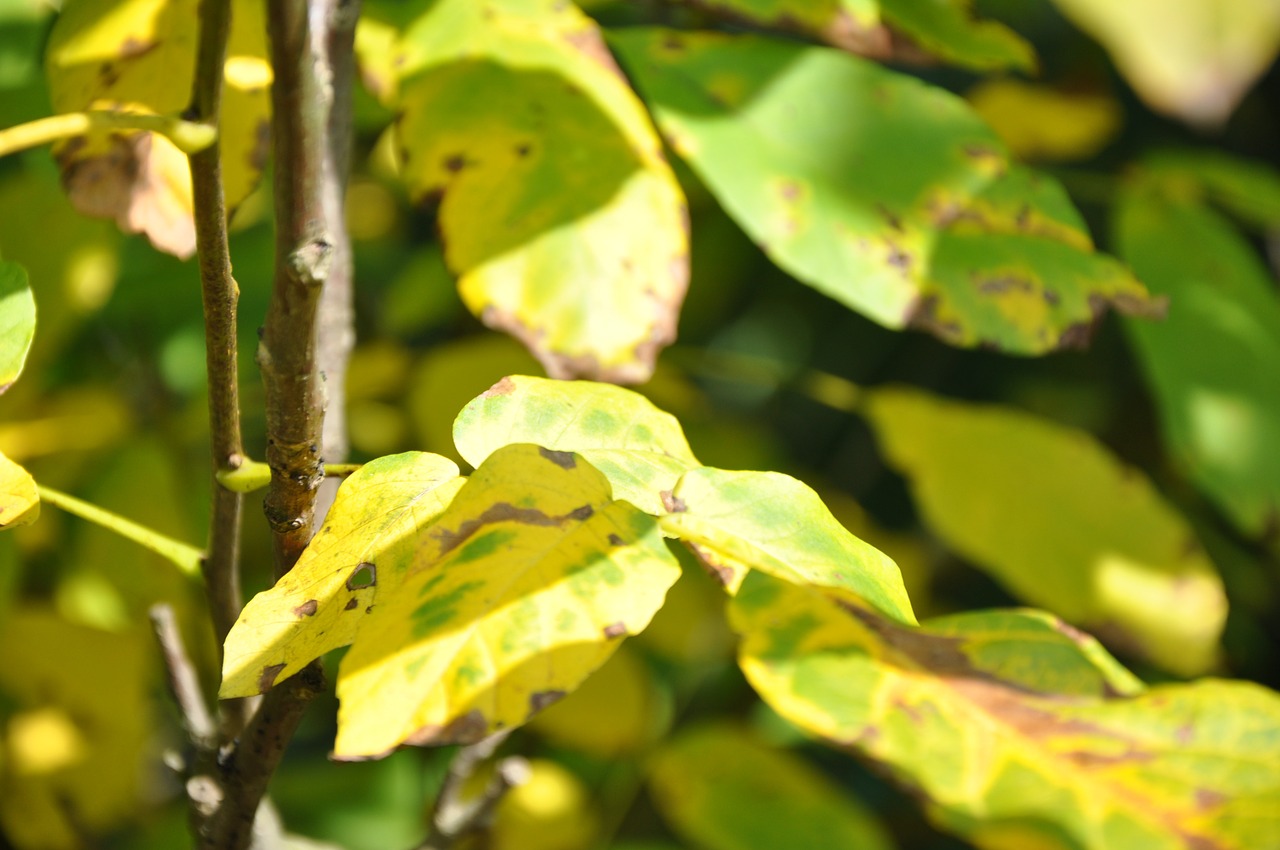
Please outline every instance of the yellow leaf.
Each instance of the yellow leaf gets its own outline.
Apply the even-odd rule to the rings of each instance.
[[[390,599],[380,600],[341,663],[337,689],[341,701],[335,759],[379,757],[402,743],[435,744],[475,741],[503,728],[517,726],[576,687],[614,653],[623,637],[643,630],[680,572],[652,517],[611,498],[607,479],[578,456],[519,443],[495,451],[467,482],[420,543],[419,552],[402,585]]]
[[[1012,79],[994,79],[979,84],[966,95],[978,113],[996,132],[1015,155],[1024,160],[1064,161],[1091,158],[1112,140],[1120,128],[1123,113],[1117,101],[1105,93],[1087,92],[1074,93]]]
[[[27,471],[4,455],[0,453],[0,529],[30,524],[38,518],[40,506],[35,482]]]
[[[294,568],[271,589],[259,594],[247,604],[226,640],[221,698],[258,694],[302,669],[311,660],[355,640],[359,626],[379,600],[395,593],[414,557],[420,533],[438,517],[463,484],[455,463],[437,455],[414,452],[380,458],[367,464],[341,484],[325,524],[305,549]]]
[[[556,762],[540,759],[530,762],[529,778],[508,792],[498,806],[491,834],[490,850],[585,850],[591,846],[597,830],[597,817],[590,804],[589,792],[580,779]]]

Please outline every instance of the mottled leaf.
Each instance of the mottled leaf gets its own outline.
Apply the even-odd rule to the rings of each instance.
[[[797,756],[761,743],[744,730],[730,725],[696,727],[664,745],[651,760],[648,786],[660,813],[673,829],[693,846],[714,850],[826,850],[830,848],[858,848],[862,850],[887,850],[893,845],[870,811]]]
[[[1160,0],[1053,0],[1062,12],[1106,47],[1118,69],[1150,107],[1197,124],[1219,124],[1226,120],[1252,83],[1268,68],[1280,47],[1280,5],[1271,0],[1182,0],[1175,6]]]
[[[430,453],[411,452],[379,458],[366,464],[342,483],[324,523],[290,572],[267,591],[257,594],[244,608],[225,642],[221,698],[257,695],[296,673],[325,652],[354,642],[361,625],[379,600],[395,594],[416,556],[420,538],[445,509],[464,483],[454,462]]]
[[[653,515],[664,513],[661,491],[673,489],[681,474],[698,465],[677,420],[635,392],[605,384],[586,382],[565,382],[525,376],[509,376],[464,407],[454,424],[454,442],[464,460],[477,467],[493,452],[509,443],[530,442],[555,450],[578,452],[609,479],[615,498],[625,500]]]
[[[817,38],[843,49],[878,58],[886,58],[892,54],[892,39],[888,29],[881,25],[880,0],[685,0],[690,4],[729,18],[765,27],[799,33]]]
[[[825,294],[891,328],[924,327],[956,346],[993,346],[1013,353],[1032,354],[1085,342],[1091,327],[1108,306],[1143,315],[1158,312],[1143,288],[1117,261],[1094,252],[1088,232],[1062,189],[1051,179],[1012,165],[999,140],[961,98],[863,59],[836,51],[756,38],[629,29],[614,38],[673,148],[690,163],[725,208],[779,266]]]
[[[0,393],[6,391],[21,374],[34,337],[36,322],[36,307],[25,269],[16,263],[0,260]]]
[[[1089,159],[1105,147],[1119,131],[1123,115],[1120,103],[1106,92],[1091,90],[1069,90],[1007,78],[985,80],[967,92],[966,97],[980,116],[995,130],[1013,154],[1021,160],[1062,161]]]
[[[38,517],[40,509],[39,497],[34,479],[24,468],[0,453],[0,530],[33,523]]]
[[[895,32],[899,32],[928,56],[936,57],[953,64],[979,71],[1006,69],[1034,71],[1037,65],[1036,55],[1031,45],[1011,29],[995,21],[978,21],[973,19],[969,0],[879,0],[882,16]]]
[[[658,350],[674,339],[676,319],[687,283],[688,267],[684,200],[644,109],[613,62],[594,23],[570,4],[551,0],[502,0],[481,4],[468,0],[443,0],[431,6],[405,33],[397,58],[403,177],[415,199],[442,196],[439,214],[447,264],[459,277],[459,290],[468,307],[488,325],[511,333],[528,346],[554,378],[585,377],[624,382],[647,380]]]
[[[1107,638],[1179,674],[1196,675],[1214,666],[1227,605],[1220,579],[1187,523],[1161,498],[1144,474],[1123,464],[1084,432],[1011,409],[949,401],[903,387],[871,390],[864,409],[889,462],[906,476],[924,521],[946,544],[991,574],[1013,593],[1073,621],[1102,629]]]
[[[747,569],[760,570],[791,582],[846,589],[898,621],[916,622],[898,569],[890,558],[842,528],[812,489],[792,477],[772,472],[735,472],[701,467],[686,473],[666,500],[671,512],[660,519],[664,530],[688,544],[731,591],[739,585]]]
[[[199,25],[198,0],[67,0],[51,33],[45,57],[52,105],[57,112],[108,109],[157,114],[178,114],[190,103]],[[196,249],[188,159],[168,138],[150,132],[111,132],[75,138],[55,148],[67,193],[83,214],[115,219],[123,231],[145,234],[156,248],[186,258]],[[272,73],[266,59],[265,26],[261,0],[234,0],[219,133],[227,204],[234,209],[257,185],[268,154],[269,95]]]
[[[1156,291],[1170,297],[1169,317],[1164,323],[1126,327],[1154,395],[1168,450],[1189,475],[1246,534],[1257,537],[1280,530],[1280,306],[1274,280],[1246,240],[1219,214],[1192,201],[1183,201],[1139,187],[1125,193],[1116,218],[1116,239],[1119,249]]]
[[[804,729],[877,762],[924,799],[933,821],[983,848],[1062,848],[1066,850],[1237,850],[1274,846],[1280,802],[1280,697],[1253,683],[1208,680],[1143,690],[1088,637],[1041,613],[1012,611],[963,614],[913,628],[898,625],[837,594],[793,585],[753,572],[731,604],[734,624],[744,637],[739,660],[748,679],[775,710]]]
[[[381,756],[402,743],[437,744],[476,741],[500,729],[515,727],[578,686],[614,652],[623,637],[643,630],[680,572],[652,517],[610,497],[609,481],[577,455],[518,443],[495,451],[477,470],[423,540],[408,575],[392,598],[380,599],[341,665],[337,689],[341,703],[335,758],[352,759]]]

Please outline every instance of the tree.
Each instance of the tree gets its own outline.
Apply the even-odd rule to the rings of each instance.
[[[1280,503],[1280,305],[1260,244],[1280,225],[1280,175],[1231,149],[1275,150],[1274,128],[1251,116],[1249,91],[1280,45],[1280,21],[1267,9],[1200,2],[1182,16],[1146,3],[1005,10],[1020,33],[951,1],[581,3],[540,0],[267,0],[67,0],[57,17],[34,2],[2,8],[0,159],[3,454],[4,595],[0,596],[0,826],[14,847],[312,847],[296,831],[344,846],[761,848],[933,846],[942,831],[981,847],[1176,848],[1278,846],[1280,701],[1275,692],[1277,525]],[[1068,20],[1099,41],[1145,105],[1119,106]],[[1147,107],[1220,139],[1192,144]],[[1043,61],[1045,84],[1011,79]]]

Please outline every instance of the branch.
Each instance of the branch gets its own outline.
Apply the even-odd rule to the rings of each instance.
[[[204,697],[195,668],[187,653],[171,606],[166,603],[158,603],[152,606],[149,613],[153,628],[163,653],[170,691],[180,711],[189,740],[198,752],[212,750],[216,745],[217,729]]]
[[[499,762],[483,792],[477,797],[465,797],[464,789],[481,764],[493,755],[510,733],[502,732],[459,750],[453,760],[433,809],[430,835],[414,850],[452,850],[460,841],[473,833],[488,827],[498,804],[511,788],[528,780],[530,766],[522,757],[508,757]]]

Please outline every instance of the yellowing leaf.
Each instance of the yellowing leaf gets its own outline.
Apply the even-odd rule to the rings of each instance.
[[[6,391],[17,379],[21,373],[34,336],[36,321],[36,307],[25,269],[16,263],[0,261],[0,393]]]
[[[774,472],[734,472],[700,467],[685,474],[667,500],[671,512],[661,518],[664,530],[686,542],[732,591],[742,582],[744,568],[763,571],[792,582],[849,590],[894,619],[909,623],[916,622],[897,567],[887,556],[849,533],[835,520],[815,492],[796,479]]]
[[[1096,253],[1080,216],[1056,181],[1012,164],[998,138],[963,101],[940,89],[839,51],[743,36],[630,29],[612,36],[672,147],[691,165],[724,208],[779,266],[803,282],[889,328],[920,327],[959,347],[992,346],[1013,353],[1032,355],[1082,344],[1108,306],[1141,316],[1160,313],[1140,283],[1112,258]]]
[[[35,481],[25,469],[0,452],[0,530],[33,523],[38,517],[40,510],[39,498]]]
[[[513,442],[531,442],[554,450],[577,452],[609,479],[615,498],[625,500],[653,515],[664,513],[661,492],[672,489],[683,472],[698,465],[677,420],[635,392],[605,384],[555,381],[525,376],[507,376],[464,407],[454,424],[454,441],[463,459],[477,467],[498,448]]]
[[[915,500],[928,526],[953,549],[986,570],[1017,595],[1077,623],[1105,626],[1109,638],[1182,675],[1200,674],[1214,665],[1227,607],[1221,581],[1189,526],[1159,495],[1142,473],[1122,465],[1085,433],[1009,409],[952,402],[902,387],[870,391],[865,410],[888,460],[908,478]]]
[[[981,117],[995,130],[1013,154],[1021,159],[1058,161],[1090,158],[1110,142],[1120,128],[1122,111],[1118,102],[1104,93],[1063,91],[1048,86],[1023,82],[1015,79],[994,79],[983,82],[968,92],[967,98]]]
[[[402,176],[417,199],[441,195],[440,218],[447,264],[458,274],[462,300],[490,327],[507,331],[527,345],[554,378],[586,377],[623,382],[646,381],[658,351],[672,340],[688,277],[684,200],[646,113],[612,60],[594,23],[570,4],[549,0],[507,0],[478,4],[470,0],[444,0],[431,6],[405,33],[399,55],[399,140],[405,159]]]
[[[1158,110],[1197,124],[1220,124],[1227,119],[1254,80],[1268,68],[1280,47],[1280,5],[1271,0],[1183,0],[1175,5],[1159,0],[1054,0],[1062,12],[1103,44],[1111,55],[1117,67],[1147,104]]]
[[[775,710],[804,729],[877,762],[926,800],[933,821],[985,848],[1049,848],[1065,850],[1186,850],[1209,847],[1230,850],[1274,846],[1280,799],[1280,697],[1253,683],[1207,680],[1144,690],[1087,636],[1037,612],[980,612],[949,617],[914,629],[896,624],[837,594],[791,585],[753,572],[732,604],[733,624],[745,636],[739,660],[749,680]]]
[[[52,31],[45,58],[53,108],[61,113],[104,108],[155,114],[177,114],[190,103],[199,25],[198,0],[67,0]],[[98,133],[77,138],[55,148],[67,191],[76,208],[87,215],[114,218],[124,232],[144,233],[156,248],[183,258],[196,249],[188,159],[165,137],[148,132]],[[226,200],[232,210],[252,192],[265,165],[271,71],[266,61],[265,30],[261,0],[234,0],[220,132]]]
[[[337,688],[341,704],[334,758],[355,759],[381,756],[402,743],[435,744],[476,741],[502,728],[516,727],[570,691],[609,658],[624,636],[643,630],[680,572],[652,517],[610,497],[609,481],[577,455],[518,443],[495,451],[475,472],[421,542],[417,557],[396,593],[378,602],[341,664]]]
[[[684,733],[660,749],[650,762],[649,789],[663,818],[693,846],[715,850],[824,850],[831,848],[886,850],[893,845],[872,814],[795,755],[761,744],[744,731],[731,726],[705,726]]]
[[[489,850],[589,850],[598,829],[598,817],[591,804],[590,793],[581,780],[563,766],[547,759],[536,759],[529,762],[529,774],[526,780],[507,792],[497,807],[490,837]]]
[[[361,625],[378,602],[396,594],[417,553],[420,535],[441,515],[463,483],[455,463],[437,455],[413,452],[379,458],[366,464],[342,483],[323,526],[304,551],[294,568],[269,590],[258,594],[246,605],[226,640],[221,698],[258,694],[297,672],[322,654],[353,642]]]

